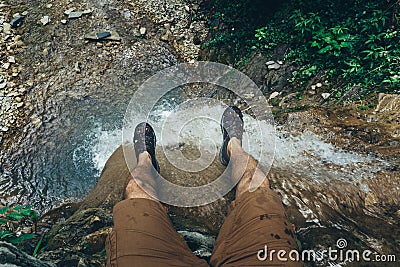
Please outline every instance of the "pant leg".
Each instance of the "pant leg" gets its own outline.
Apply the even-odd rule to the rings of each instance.
[[[224,223],[218,236],[211,260],[211,265],[215,267],[226,266],[302,266],[302,262],[290,261],[289,255],[296,256],[288,253],[293,250],[299,250],[294,232],[294,226],[287,221],[285,212],[279,196],[270,189],[260,188],[251,193],[247,192],[242,194],[237,200],[232,203],[231,210]],[[281,261],[278,259],[277,254],[279,250],[283,250],[285,255],[280,254]],[[276,251],[272,256],[272,260],[269,256],[272,250]],[[264,261],[265,253],[265,249],[267,252],[267,256]],[[285,256],[289,261],[284,261]]]
[[[120,202],[115,206],[113,211],[114,217],[114,228],[107,240],[106,248],[107,250],[107,266],[130,267],[143,267],[196,266],[209,266],[205,261],[198,258],[192,253],[182,237],[173,227],[165,208],[158,202],[147,199],[129,199]]]

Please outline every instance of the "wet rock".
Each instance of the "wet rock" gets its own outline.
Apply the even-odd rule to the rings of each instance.
[[[277,63],[273,63],[273,64],[267,66],[268,69],[271,70],[279,70],[281,67],[281,65]]]
[[[84,255],[68,248],[60,248],[59,250],[55,251],[46,251],[41,253],[38,257],[40,259],[44,259],[52,262],[58,266],[67,267],[73,266],[82,267],[86,266],[97,267],[105,266],[105,263],[101,263],[100,261],[91,261]]]
[[[70,16],[68,15],[76,9],[74,8],[69,8],[68,10],[64,11],[64,13],[66,16]]]
[[[107,235],[110,231],[112,224],[112,216],[109,210],[98,208],[89,208],[75,213],[64,222],[52,228],[46,236],[50,237],[46,240],[47,246],[46,251],[42,252],[39,258],[49,260],[55,263],[59,266],[77,266],[69,264],[72,262],[79,262],[80,259],[84,259],[86,263],[93,261],[100,263],[92,266],[101,266],[100,262],[104,261],[104,256],[102,253]]]
[[[259,86],[261,86],[264,80],[265,75],[268,73],[267,65],[268,61],[266,64],[267,59],[261,54],[256,54],[249,60],[248,64],[245,64],[241,70],[242,72],[248,76]]]
[[[117,41],[121,41],[121,38],[118,33],[114,31],[100,30],[98,31],[93,31],[85,35],[84,38],[88,40],[97,41],[104,40]],[[105,36],[107,37],[102,37]]]
[[[290,86],[288,80],[292,75],[293,67],[284,65],[281,65],[275,61],[269,60],[262,54],[254,54],[251,58],[243,67],[241,71],[251,78],[260,88],[264,95],[269,95],[274,91],[282,93],[285,91],[289,91]],[[273,66],[271,65],[276,64],[281,67],[277,70],[269,70],[267,66]]]
[[[96,37],[99,39],[103,39],[107,37],[111,36],[111,33],[107,31],[108,32],[100,32],[96,33]]]
[[[64,20],[60,20],[60,21],[62,24],[66,24],[67,22],[67,20],[63,19]]]
[[[14,246],[8,243],[0,241],[0,266],[20,267],[24,267],[28,266],[33,267],[56,267],[56,265],[52,263],[48,262],[41,261],[23,252]]]
[[[22,16],[18,16],[16,17],[10,22],[10,26],[13,28],[15,28],[20,27],[23,23],[24,17]]]
[[[71,11],[70,13],[69,11],[68,18],[69,19],[74,19],[82,17],[83,14],[85,14],[81,11]]]
[[[88,235],[84,237],[83,244],[85,244],[82,248],[82,250],[89,254],[93,254],[101,252],[104,248],[104,244],[107,237],[111,232],[112,231],[112,227],[107,227],[109,228],[104,228]],[[85,245],[87,244],[91,244],[89,245]]]

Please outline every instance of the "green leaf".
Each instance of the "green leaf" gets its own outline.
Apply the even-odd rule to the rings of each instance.
[[[7,220],[0,218],[0,225],[5,225],[7,222]]]
[[[5,214],[9,209],[10,208],[6,206],[1,208],[0,209],[0,214]]]
[[[326,36],[322,39],[327,43],[331,43],[332,41],[331,37],[330,36]]]
[[[341,42],[340,45],[342,48],[347,48],[352,47],[352,43],[348,42]]]
[[[21,236],[12,238],[9,239],[9,242],[13,244],[17,244],[22,242],[25,241],[29,240],[35,237],[37,235],[33,233],[29,233],[27,234],[22,234]]]
[[[36,257],[38,253],[39,249],[44,238],[44,236],[42,236],[36,245],[33,253],[33,256]]]
[[[332,50],[332,46],[330,45],[327,46],[319,50],[318,53],[323,54],[331,50]]]
[[[20,205],[18,205],[14,207],[13,206],[13,210],[18,211],[27,207]]]
[[[7,214],[6,217],[11,220],[15,221],[19,221],[25,216],[18,212],[11,212]]]
[[[8,240],[6,239],[10,237],[13,236],[13,233],[7,230],[4,230],[0,231],[0,240]]]
[[[30,208],[26,208],[21,210],[20,209],[20,213],[24,216],[25,216],[35,219],[38,217],[38,213]]]
[[[315,41],[314,40],[311,44],[311,47],[318,47],[319,49],[319,44]]]

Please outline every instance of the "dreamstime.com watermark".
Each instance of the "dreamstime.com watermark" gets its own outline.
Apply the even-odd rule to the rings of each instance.
[[[300,252],[296,250],[291,250],[288,252],[284,250],[269,250],[267,245],[264,246],[264,248],[259,250],[257,254],[258,261],[272,261],[277,260],[282,262],[293,261],[309,261],[320,262],[324,260],[330,261],[349,262],[379,262],[383,263],[388,262],[396,262],[397,260],[396,255],[392,254],[382,255],[384,254],[379,254],[370,250],[354,250],[346,249],[347,245],[347,240],[342,238],[337,240],[336,248],[329,247],[328,249],[316,250],[304,250]]]

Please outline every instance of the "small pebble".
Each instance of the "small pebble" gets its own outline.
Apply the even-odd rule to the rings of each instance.
[[[280,95],[280,93],[278,92],[274,92],[270,95],[269,100],[270,100]]]
[[[73,11],[68,14],[68,19],[73,19],[80,18],[83,14],[83,12],[79,11]]]
[[[324,100],[325,98],[325,100],[329,98],[331,94],[329,93],[322,93],[321,95]]]
[[[75,8],[71,8],[67,10],[63,13],[68,16],[69,14],[75,10]]]
[[[3,23],[3,32],[6,34],[10,34],[11,32],[11,25],[8,23]]]
[[[46,25],[50,22],[50,20],[49,16],[43,16],[40,20],[40,21],[44,27]]]
[[[15,57],[13,56],[9,56],[8,58],[8,62],[11,63],[15,63],[16,61],[15,62]]]
[[[10,64],[11,63],[7,62],[5,63],[4,63],[2,67],[4,68],[2,69],[8,70],[10,66]]]

